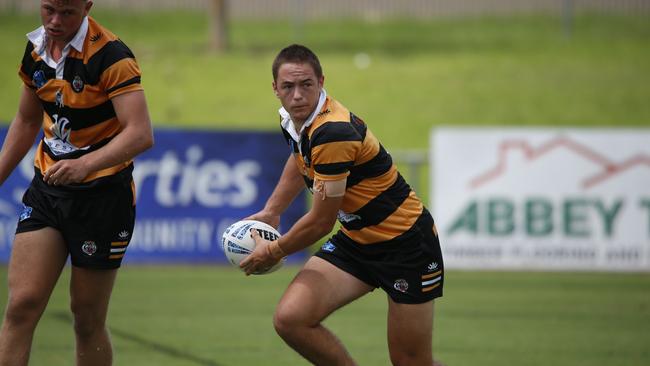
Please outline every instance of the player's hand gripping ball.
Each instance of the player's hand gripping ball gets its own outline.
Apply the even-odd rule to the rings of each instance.
[[[254,240],[251,236],[250,230],[253,229],[257,230],[261,237],[266,240],[272,241],[278,239],[280,236],[279,232],[271,226],[263,222],[254,220],[241,220],[230,225],[224,232],[222,236],[222,249],[229,262],[238,268],[241,261],[254,251],[256,244]],[[265,274],[273,272],[280,268],[286,260],[283,258],[276,264],[264,271],[255,272],[252,274]]]

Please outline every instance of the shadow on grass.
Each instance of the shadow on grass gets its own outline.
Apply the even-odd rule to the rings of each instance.
[[[109,327],[110,332],[113,337],[121,338],[147,348],[155,352],[180,360],[193,363],[196,365],[205,366],[222,366],[222,365],[214,361],[200,357],[179,349],[144,338],[135,334],[118,329]],[[57,320],[63,322],[70,324],[72,323],[72,318],[70,314],[61,311],[59,312],[54,312],[51,316]]]

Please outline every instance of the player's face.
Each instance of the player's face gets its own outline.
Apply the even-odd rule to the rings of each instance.
[[[286,63],[279,66],[277,79],[273,83],[273,88],[276,95],[280,100],[282,105],[290,115],[295,124],[303,124],[315,109],[317,105],[324,80],[324,76],[317,77],[311,65],[307,63]]]
[[[41,0],[41,15],[42,23],[49,38],[56,42],[68,42],[74,37],[82,23],[84,18],[88,13],[92,5],[92,1],[76,0]]]

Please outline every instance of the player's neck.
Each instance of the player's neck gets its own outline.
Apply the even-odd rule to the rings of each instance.
[[[302,121],[297,121],[292,119],[293,124],[296,131],[297,132],[299,133],[301,130],[305,122],[304,120]]]
[[[49,40],[48,42],[47,49],[52,59],[56,62],[58,62],[62,56],[63,52],[64,49],[67,43],[67,42],[63,41],[59,41]]]

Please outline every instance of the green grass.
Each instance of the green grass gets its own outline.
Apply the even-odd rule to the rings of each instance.
[[[231,27],[232,52],[217,56],[208,51],[207,19],[201,14],[179,12],[129,15],[99,12],[96,17],[122,37],[138,56],[152,116],[156,126],[175,125],[194,127],[276,129],[278,104],[271,91],[270,64],[276,52],[284,45],[297,41],[310,45],[319,55],[324,66],[327,90],[364,119],[388,148],[426,148],[430,127],[441,125],[650,126],[650,47],[646,46],[650,35],[650,24],[645,17],[584,15],[577,17],[571,38],[564,34],[560,19],[549,16],[455,19],[423,21],[403,20],[368,22],[347,20],[307,23],[298,29],[289,22],[234,22]],[[24,34],[34,28],[39,20],[35,17],[0,15],[2,50],[0,54],[0,94],[0,120],[9,121],[15,113],[19,83],[15,73],[24,48]],[[372,64],[366,69],[356,69],[353,59],[359,51],[368,54]]]
[[[278,49],[295,41],[310,45],[320,56],[326,76],[326,89],[367,122],[387,148],[427,148],[429,128],[439,125],[650,126],[650,24],[646,17],[579,15],[571,38],[563,33],[560,19],[544,16],[376,22],[350,21],[307,23],[297,32],[290,22],[234,22],[231,28],[233,51],[220,56],[207,51],[207,21],[201,14],[180,12],[129,15],[99,12],[96,17],[124,39],[138,56],[153,120],[156,126],[268,129],[277,128],[277,101],[271,93],[270,63]],[[448,272],[445,297],[438,303],[435,345],[437,356],[452,366],[475,365],[613,365],[630,366],[650,364],[650,278],[649,274],[465,272]],[[297,268],[288,268],[269,276],[246,278],[230,267],[125,267],[120,274],[113,298],[109,321],[117,354],[116,365],[190,366],[195,365],[298,365],[307,364],[287,348],[272,330],[271,317],[275,305]],[[340,336],[361,365],[388,365],[385,335],[386,299],[377,291],[336,313],[327,322]],[[72,365],[73,344],[69,321],[66,270],[36,333],[32,365]],[[0,70],[0,120],[9,121],[15,113],[20,84],[16,73],[25,45],[24,34],[36,27],[38,17],[0,15]],[[368,53],[371,67],[357,70],[352,60],[359,52]],[[6,302],[6,285],[0,285],[0,307]],[[6,278],[6,267],[0,267],[0,281]]]
[[[474,272],[449,271],[445,286],[445,296],[437,302],[434,341],[435,356],[452,366],[543,365],[589,366],[601,365],[640,366],[650,364],[650,274]],[[247,277],[232,267],[167,267],[127,266],[120,271],[111,304],[109,321],[116,354],[116,365],[196,366],[201,365],[265,366],[308,365],[283,343],[273,330],[271,318],[276,303],[298,268],[288,267],[269,276]],[[382,291],[376,291],[332,315],[325,323],[338,334],[360,365],[389,365],[385,336],[386,297]],[[73,337],[68,309],[68,290],[69,270],[66,270],[37,329],[31,365],[71,365],[73,358]],[[0,306],[5,307],[6,285],[0,287]],[[6,267],[0,267],[0,278],[6,278]]]
[[[143,71],[143,81],[155,127],[180,126],[192,128],[239,129],[277,129],[279,105],[271,90],[270,63],[279,49],[292,42],[305,43],[317,52],[324,67],[326,90],[365,120],[387,149],[427,149],[430,128],[441,125],[567,126],[625,126],[650,127],[650,46],[650,23],[645,16],[579,15],[570,38],[563,32],[561,19],[550,16],[534,16],[369,22],[357,20],[307,22],[298,29],[292,21],[238,21],[231,24],[232,51],[221,56],[208,51],[208,23],[205,15],[189,12],[141,14],[94,13],[97,19],[116,33],[134,50]],[[20,84],[16,74],[26,41],[24,35],[38,25],[38,16],[14,16],[0,13],[0,45],[0,121],[10,121],[15,114]],[[366,53],[372,61],[367,69],[357,69],[353,58],[359,53]],[[428,187],[428,168],[422,167],[416,187]],[[419,196],[428,203],[428,191],[419,188]]]

